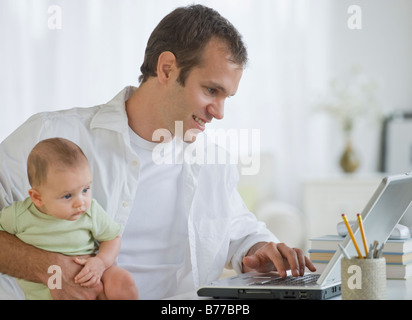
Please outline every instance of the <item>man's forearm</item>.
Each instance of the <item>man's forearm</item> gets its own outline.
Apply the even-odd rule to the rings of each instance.
[[[26,244],[15,236],[0,230],[0,272],[17,278],[21,278],[30,281],[46,284],[50,274],[47,273],[49,267],[54,264],[54,259],[57,255],[37,248],[31,245]]]
[[[72,257],[66,256],[59,253],[55,253],[46,251],[25,243],[15,236],[0,230],[0,272],[18,278],[47,285],[49,278],[53,275],[48,273],[49,266],[56,265],[61,267],[62,275],[62,291],[58,288],[50,291],[53,299],[95,299],[98,294],[102,292],[103,288],[101,283],[96,288],[84,288],[77,284],[73,281],[75,275],[80,271],[81,267],[73,261]],[[89,256],[82,256],[85,258]]]

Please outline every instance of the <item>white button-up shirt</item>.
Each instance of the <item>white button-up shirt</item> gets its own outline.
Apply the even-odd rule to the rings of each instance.
[[[125,227],[135,197],[139,174],[139,159],[131,147],[125,103],[136,88],[127,87],[106,104],[88,108],[77,108],[54,112],[45,112],[34,115],[0,144],[0,208],[27,197],[29,186],[26,170],[26,161],[29,153],[36,143],[44,139],[54,137],[62,137],[72,141],[80,146],[89,160],[93,174],[93,196],[119,224]],[[237,272],[241,272],[243,258],[252,245],[261,241],[278,241],[276,237],[248,210],[237,191],[238,172],[236,166],[223,164],[201,164],[187,160],[183,163],[184,195],[184,204],[188,221],[188,233],[194,286],[203,285],[218,278],[225,266],[234,268]],[[121,241],[129,241],[126,237]]]

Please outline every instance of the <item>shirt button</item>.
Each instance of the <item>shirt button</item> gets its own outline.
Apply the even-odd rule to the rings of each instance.
[[[137,166],[138,165],[138,161],[137,160],[133,160],[131,164],[133,165],[131,166]]]
[[[128,207],[128,202],[124,201],[122,204],[122,205],[124,208]]]

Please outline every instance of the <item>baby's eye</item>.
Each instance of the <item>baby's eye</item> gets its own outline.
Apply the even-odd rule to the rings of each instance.
[[[87,193],[88,191],[89,189],[90,191],[90,187],[87,187],[83,189],[83,193]]]
[[[71,198],[71,194],[67,194],[62,197],[65,199],[70,199]]]

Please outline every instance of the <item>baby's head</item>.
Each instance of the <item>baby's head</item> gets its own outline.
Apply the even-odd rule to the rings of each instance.
[[[92,176],[90,167],[87,158],[79,147],[71,141],[61,138],[51,138],[39,142],[33,149],[29,155],[27,163],[27,168],[28,176],[31,187],[29,194],[36,207],[42,212],[60,219],[73,220],[77,219],[89,209],[91,201],[91,190]]]

